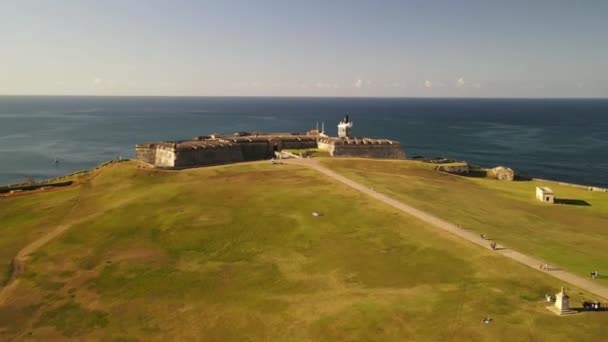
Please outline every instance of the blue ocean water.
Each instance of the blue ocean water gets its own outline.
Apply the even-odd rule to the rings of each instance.
[[[525,175],[593,185],[608,186],[608,99],[432,99],[410,98],[307,98],[163,97],[46,97],[0,96],[0,184],[20,182],[27,177],[42,179],[92,167],[104,161],[118,157],[132,157],[134,144],[148,141],[182,139],[212,133],[232,133],[236,131],[266,131],[301,132],[313,128],[317,122],[325,122],[326,131],[336,135],[336,123],[348,112],[354,122],[353,133],[358,136],[380,137],[401,140],[409,156],[441,156],[465,160],[483,166],[507,165]]]

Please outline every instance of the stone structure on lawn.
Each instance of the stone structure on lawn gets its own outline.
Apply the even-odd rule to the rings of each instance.
[[[449,173],[465,175],[469,173],[470,169],[469,164],[464,162],[458,162],[454,163],[442,164],[437,165],[434,169],[437,171],[445,172]]]
[[[554,203],[555,199],[553,190],[547,187],[536,187],[536,198],[542,202],[550,203]]]
[[[560,292],[556,294],[556,300],[554,305],[547,307],[550,310],[559,315],[564,315],[576,313],[578,312],[569,308],[569,297],[566,293],[564,287],[562,287]]]
[[[489,173],[493,177],[499,180],[509,181],[513,181],[515,177],[515,172],[513,169],[506,167],[502,166],[499,166],[492,168]]]
[[[352,121],[346,116],[338,125],[338,137],[328,137],[323,130],[312,130],[305,133],[260,133],[240,132],[233,135],[220,135],[216,134],[196,137],[191,140],[153,142],[135,145],[135,152],[136,159],[159,168],[170,168],[174,169],[268,159],[272,158],[284,149],[301,149],[318,148],[326,151],[332,156],[396,159],[405,159],[405,153],[400,142],[386,139],[357,138],[352,136]]]

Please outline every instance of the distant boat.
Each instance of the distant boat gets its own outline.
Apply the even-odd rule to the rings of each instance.
[[[56,158],[55,157],[53,164],[53,165],[57,165],[59,162],[60,161]]]

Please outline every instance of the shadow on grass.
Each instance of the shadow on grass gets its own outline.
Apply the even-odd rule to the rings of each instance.
[[[514,180],[515,181],[532,181],[533,179],[534,178],[522,175],[515,175]]]
[[[574,310],[580,313],[583,312],[604,312],[608,311],[608,308],[605,307],[605,304],[600,304],[601,306],[600,308],[596,309],[589,307],[584,307],[583,305],[574,307],[570,307],[571,310]]]
[[[470,170],[468,171],[470,172],[461,174],[462,175],[466,177],[477,178],[483,178],[487,177],[487,172],[483,170]]]
[[[0,276],[0,288],[6,286],[10,283],[14,269],[14,265],[12,261],[11,262],[8,266],[4,275]]]
[[[592,205],[587,202],[588,201],[576,199],[572,199],[556,198],[555,201],[556,204],[572,205],[579,206],[590,206]]]

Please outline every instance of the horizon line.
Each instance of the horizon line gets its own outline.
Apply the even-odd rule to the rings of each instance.
[[[562,99],[577,100],[608,100],[608,96],[552,96],[536,97],[514,96],[420,96],[342,96],[320,95],[115,95],[93,94],[64,94],[60,95],[54,94],[0,94],[0,97],[88,97],[111,98],[333,98],[356,99],[507,99],[552,100]]]

